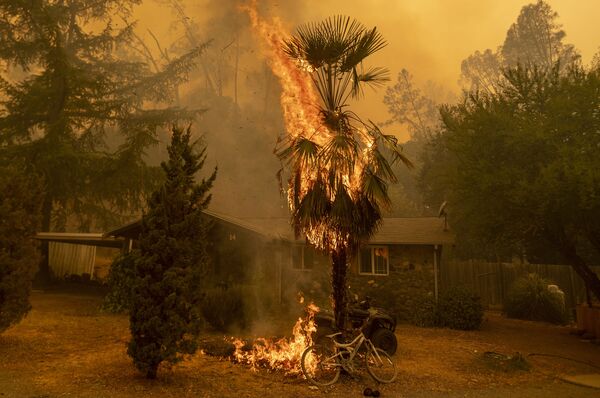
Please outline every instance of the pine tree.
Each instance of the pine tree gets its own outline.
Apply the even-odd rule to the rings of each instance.
[[[143,216],[140,240],[140,255],[135,267],[135,284],[130,319],[131,339],[127,353],[133,358],[135,366],[149,378],[156,378],[158,366],[164,361],[174,363],[180,361],[183,354],[193,354],[196,350],[201,317],[200,312],[201,289],[200,283],[208,261],[206,246],[207,227],[201,211],[206,208],[211,198],[208,193],[216,177],[216,170],[207,178],[198,183],[194,181],[195,174],[202,169],[206,158],[206,147],[196,152],[195,145],[190,143],[191,132],[189,127],[185,132],[174,127],[171,143],[168,149],[169,159],[161,165],[166,176],[165,184],[153,194],[148,204],[148,213]]]
[[[0,166],[0,333],[21,320],[30,309],[29,296],[32,280],[37,268],[38,258],[32,237],[36,230],[38,224],[39,206],[39,182],[34,177],[27,177],[14,166]]]
[[[88,230],[100,221],[107,222],[99,228],[106,228],[120,221],[117,215],[137,209],[145,192],[151,192],[156,186],[156,174],[145,165],[143,158],[145,149],[156,142],[156,130],[180,120],[191,120],[196,112],[169,106],[176,86],[183,81],[204,47],[196,48],[172,61],[159,72],[152,72],[146,63],[120,59],[115,55],[131,44],[134,25],[125,22],[137,0],[12,0],[0,2],[0,63],[15,73],[0,74],[0,160],[21,159],[28,165],[28,170],[40,175],[46,188],[42,201],[42,231],[65,230],[69,215],[77,220],[81,230]],[[48,276],[47,264],[42,264],[42,273]],[[41,253],[47,258],[47,245]]]

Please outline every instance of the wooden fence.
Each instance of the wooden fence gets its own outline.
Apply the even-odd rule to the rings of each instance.
[[[565,294],[565,303],[568,308],[574,308],[576,304],[586,301],[586,293],[584,284],[580,277],[567,265],[496,263],[489,263],[473,261],[460,262],[456,261],[447,261],[440,268],[440,285],[441,289],[457,285],[465,285],[471,288],[481,296],[483,305],[489,308],[501,307],[507,292],[514,281],[521,276],[531,273],[535,273],[547,279],[552,283],[557,285]],[[600,276],[600,266],[590,267]]]

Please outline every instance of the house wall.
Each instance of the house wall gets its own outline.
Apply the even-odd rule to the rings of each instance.
[[[357,294],[361,299],[368,295],[371,299],[374,306],[381,307],[394,314],[399,322],[409,320],[412,312],[428,297],[433,297],[435,291],[433,257],[434,245],[387,245],[389,252],[389,275],[361,275],[358,271],[358,262],[354,261],[348,279],[352,292]]]
[[[395,315],[398,321],[408,321],[412,312],[426,299],[434,296],[435,289],[434,282],[433,245],[387,245],[389,252],[389,275],[364,275],[359,273],[358,259],[354,259],[350,265],[348,275],[348,282],[351,292],[358,295],[361,300],[367,295],[372,299],[373,305],[384,308]],[[308,301],[312,301],[320,306],[329,307],[330,284],[329,275],[331,265],[328,257],[320,257],[311,271],[294,269],[289,265],[284,275],[284,285],[289,293],[301,291]],[[441,257],[441,247],[438,247],[438,262]]]

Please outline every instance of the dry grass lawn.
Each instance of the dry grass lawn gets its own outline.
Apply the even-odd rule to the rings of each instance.
[[[129,337],[127,316],[103,314],[98,309],[102,299],[97,296],[76,294],[35,292],[32,296],[33,310],[23,322],[0,335],[0,397],[30,397],[43,398],[66,397],[259,397],[268,396],[298,397],[323,396],[323,392],[309,388],[306,381],[266,371],[255,372],[229,361],[199,354],[172,368],[162,368],[156,381],[146,380],[137,373],[126,353],[126,344]],[[467,391],[518,390],[528,385],[542,386],[540,391],[558,391],[560,383],[555,380],[558,375],[597,372],[600,367],[600,346],[585,342],[569,334],[569,328],[531,322],[508,320],[497,314],[488,313],[482,331],[464,332],[445,329],[427,329],[401,325],[396,332],[400,347],[395,357],[400,370],[398,380],[390,386],[378,386],[383,396],[407,397],[412,396],[468,396]],[[521,352],[532,366],[530,371],[505,371],[489,367],[481,358],[486,350],[507,354]],[[361,392],[366,386],[375,387],[374,382],[365,374],[354,380],[345,377],[325,394],[334,397],[362,396]],[[554,356],[527,356],[532,353],[549,354]],[[582,394],[599,392],[584,389]],[[598,367],[590,366],[580,362],[586,362]]]

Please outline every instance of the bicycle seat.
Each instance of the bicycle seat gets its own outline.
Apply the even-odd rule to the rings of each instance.
[[[329,338],[333,339],[335,336],[342,335],[342,333],[340,332],[336,332],[338,333],[335,333],[331,334],[325,336],[328,338]]]

